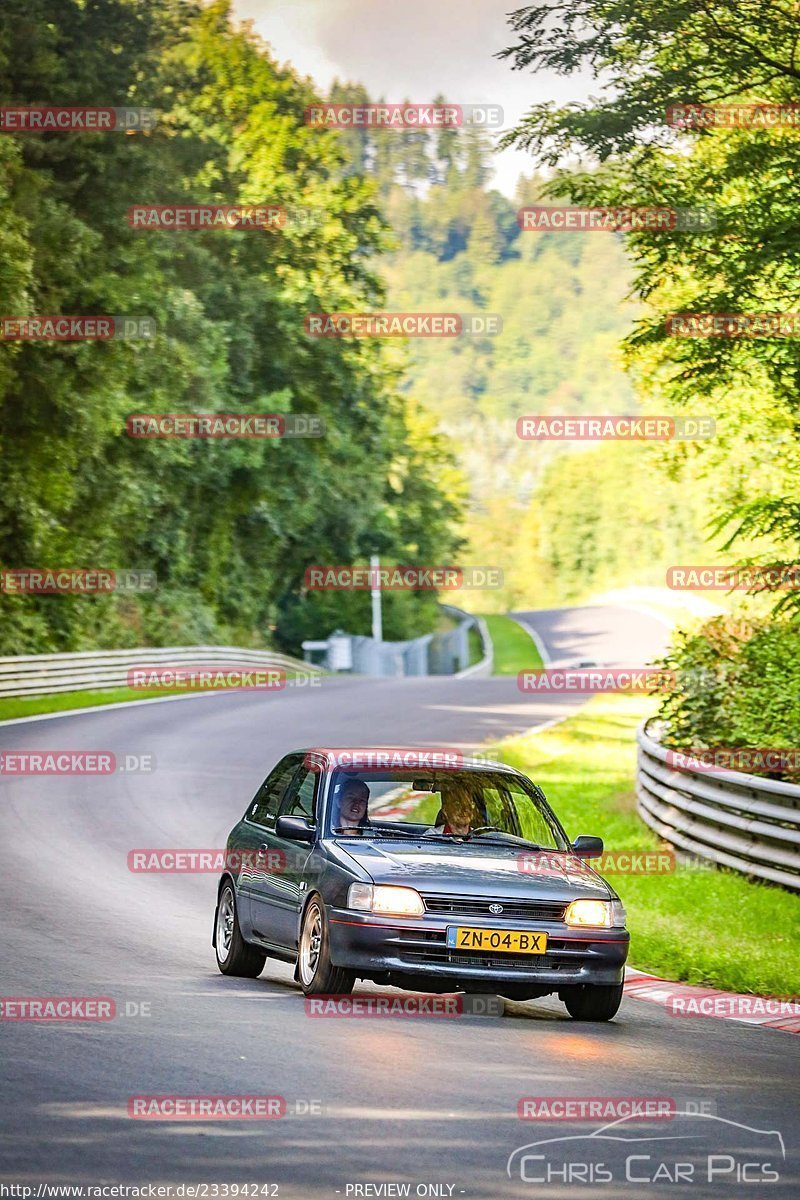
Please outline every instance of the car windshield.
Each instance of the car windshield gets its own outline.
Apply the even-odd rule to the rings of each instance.
[[[532,845],[545,849],[566,850],[569,843],[548,805],[528,782],[511,774],[490,769],[470,770],[337,770],[333,772],[329,806],[329,828],[335,835],[349,837],[423,838],[447,841],[474,841]]]

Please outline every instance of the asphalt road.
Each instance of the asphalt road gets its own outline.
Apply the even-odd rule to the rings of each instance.
[[[555,999],[506,1006],[502,1018],[310,1019],[287,966],[270,962],[256,982],[219,976],[210,944],[215,876],[131,874],[127,852],[138,847],[219,847],[276,757],[296,745],[388,743],[468,746],[554,718],[580,703],[579,696],[547,701],[518,693],[513,679],[328,680],[321,686],[272,694],[231,694],[114,709],[0,727],[0,749],[93,749],[156,757],[153,773],[119,773],[103,778],[0,778],[0,944],[3,996],[110,996],[121,1015],[108,1022],[53,1024],[1,1021],[3,1126],[0,1141],[0,1183],[277,1185],[258,1194],[292,1198],[403,1195],[471,1197],[645,1195],[653,1186],[624,1182],[622,1159],[613,1166],[614,1182],[589,1182],[599,1163],[622,1150],[579,1143],[587,1182],[533,1184],[505,1172],[510,1153],[535,1140],[589,1133],[598,1123],[531,1123],[516,1116],[522,1097],[664,1097],[712,1107],[723,1122],[704,1122],[709,1136],[702,1148],[689,1141],[683,1158],[696,1166],[695,1180],[670,1186],[672,1196],[796,1196],[798,1187],[797,1040],[784,1033],[722,1021],[674,1019],[653,1003],[627,1000],[614,1023],[596,1026],[574,1023]],[[566,642],[603,661],[625,661],[633,637],[655,648],[664,631],[644,616],[612,610],[576,610],[571,616],[527,614],[556,654]],[[128,1117],[128,1097],[150,1095],[281,1095],[289,1112],[278,1121],[148,1122]],[[737,1184],[734,1172],[762,1153],[766,1138],[739,1126],[782,1132],[786,1150],[778,1183]],[[671,1143],[623,1146],[639,1156],[634,1175],[651,1179]],[[711,1185],[703,1182],[708,1149],[735,1163]],[[529,1159],[525,1174],[535,1177],[540,1165]]]
[[[561,663],[568,660],[585,659],[604,664],[616,664],[628,666],[643,666],[666,647],[669,631],[665,623],[637,611],[619,607],[586,606],[574,608],[522,611],[512,614],[522,625],[533,629],[548,659]]]

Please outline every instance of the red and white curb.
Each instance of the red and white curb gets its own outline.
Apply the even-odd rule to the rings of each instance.
[[[393,792],[372,807],[373,815],[385,818],[402,820],[430,793],[413,791],[407,794],[406,799],[395,804],[391,803],[394,797]],[[399,788],[397,792],[401,792],[405,789]]]
[[[782,1000],[754,995],[730,993],[707,987],[695,986],[670,981],[627,967],[624,989],[627,997],[659,1004],[672,1016],[730,1020],[751,1025],[765,1026],[791,1033],[800,1033],[800,1000]]]

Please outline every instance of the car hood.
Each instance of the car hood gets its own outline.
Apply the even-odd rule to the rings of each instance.
[[[336,840],[339,849],[344,850],[369,874],[375,883],[411,886],[422,892],[454,892],[461,896],[573,899],[578,897],[607,898],[615,894],[596,872],[569,853],[547,851],[541,857],[532,855],[538,869],[531,871],[523,869],[531,860],[522,847],[466,843],[451,845],[444,842],[424,839],[400,844],[393,840],[363,840],[349,839]]]

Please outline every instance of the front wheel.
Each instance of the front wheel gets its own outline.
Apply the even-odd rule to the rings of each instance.
[[[579,985],[564,990],[561,997],[572,1019],[584,1021],[608,1021],[615,1016],[620,1006],[623,995],[623,984],[616,985]]]
[[[304,915],[298,951],[298,973],[300,984],[305,995],[329,994],[333,995],[350,994],[355,981],[355,973],[345,968],[334,967],[330,959],[328,921],[323,902],[319,896],[314,896],[309,902]]]
[[[261,973],[266,961],[266,954],[244,941],[240,930],[233,887],[231,883],[225,883],[218,901],[215,931],[215,947],[218,969],[226,975],[250,978],[255,978]]]

